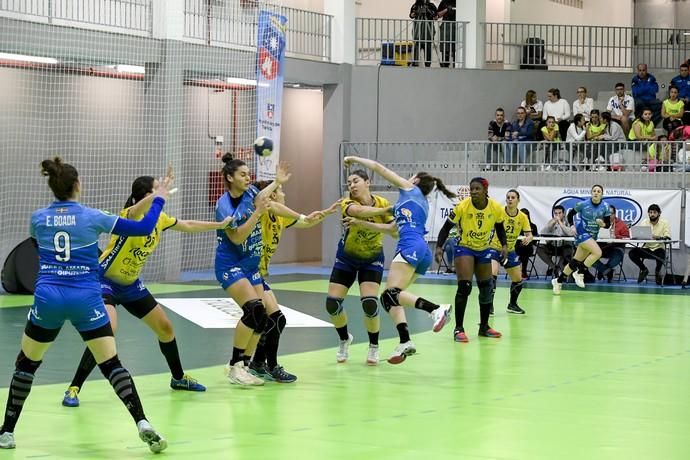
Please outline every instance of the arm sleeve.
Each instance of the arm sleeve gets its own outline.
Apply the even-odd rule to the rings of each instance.
[[[503,247],[507,244],[507,238],[503,222],[496,222],[494,226],[494,227],[496,231],[496,236]]]
[[[154,229],[160,215],[165,202],[163,198],[157,196],[153,201],[149,210],[141,221],[135,221],[122,218],[118,218],[112,231],[112,233],[124,236],[145,236],[150,234]]]
[[[448,237],[448,235],[454,224],[454,223],[449,220],[446,220],[443,226],[439,232],[437,239],[437,247],[443,247]]]

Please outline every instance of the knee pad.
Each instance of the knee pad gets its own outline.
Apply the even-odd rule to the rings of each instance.
[[[479,280],[477,284],[479,289],[479,304],[487,304],[493,301],[493,279],[487,279],[485,280]]]
[[[472,290],[472,281],[462,280],[458,282],[457,295],[458,295],[465,298],[469,297],[470,294]]]
[[[396,288],[390,288],[385,290],[384,290],[380,297],[380,299],[383,309],[388,313],[392,307],[400,305],[399,300],[399,296],[402,289]]]
[[[343,312],[343,308],[342,303],[345,299],[332,297],[327,297],[326,302],[326,309],[330,316],[336,316]]]
[[[119,359],[118,355],[116,355],[111,358],[97,365],[106,379],[109,379],[112,373],[118,369],[120,369],[123,367]]]
[[[272,314],[271,317],[275,323],[278,333],[280,335],[286,326],[286,319],[284,315],[281,311],[279,311]]]
[[[20,351],[17,357],[15,364],[15,371],[24,373],[34,375],[40,366],[43,361],[34,361],[25,356],[24,351]]]
[[[378,316],[378,305],[376,297],[362,297],[361,300],[362,306],[364,313],[367,318],[373,318]]]
[[[263,330],[268,317],[265,310],[263,303],[259,298],[247,301],[242,307],[243,313],[241,320],[244,324],[255,332],[259,333]]]

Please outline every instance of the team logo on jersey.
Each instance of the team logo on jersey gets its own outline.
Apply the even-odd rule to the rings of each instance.
[[[57,208],[56,207],[55,212],[60,214],[69,212],[69,209],[67,208]]]
[[[405,208],[400,208],[400,213],[406,218],[408,222],[411,222],[412,220],[412,213],[409,209]]]

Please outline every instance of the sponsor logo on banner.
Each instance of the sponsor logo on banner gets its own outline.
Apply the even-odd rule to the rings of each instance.
[[[167,298],[165,299],[158,299],[161,304],[179,315],[205,329],[218,329],[235,328],[243,314],[241,307],[234,300],[227,298]],[[281,305],[280,307],[287,320],[287,327],[333,327],[330,323]]]
[[[616,208],[616,217],[626,223],[626,225],[631,226],[638,224],[643,217],[643,213],[642,206],[636,200],[627,197],[613,196],[604,196],[603,200]],[[588,199],[590,197],[574,196],[565,196],[556,200],[552,206],[560,205],[564,207],[566,215],[578,202]]]

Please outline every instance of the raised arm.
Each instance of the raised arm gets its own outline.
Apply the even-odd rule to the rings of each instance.
[[[295,222],[292,226],[296,228],[309,228],[319,224],[329,215],[335,212],[340,204],[340,200],[338,200],[327,209],[314,211],[308,215],[301,214],[295,211],[283,204],[273,201],[270,204],[271,211],[276,215],[282,217],[293,219]]]
[[[154,193],[151,193],[136,203],[127,210],[127,218],[129,219],[138,220],[147,212],[155,196]],[[159,179],[159,184],[163,184],[168,191],[172,188],[174,181],[174,173],[171,165],[167,165],[166,172],[164,177]]]
[[[256,201],[269,199],[272,194],[277,190],[279,186],[285,183],[290,179],[291,175],[289,171],[289,165],[281,161],[278,166],[276,171],[276,175],[275,179],[271,183],[258,193],[255,199]]]
[[[410,181],[401,177],[378,162],[374,160],[353,156],[348,156],[344,158],[345,167],[355,163],[359,164],[371,170],[392,184],[399,188],[406,190],[411,190],[414,186]]]
[[[197,233],[201,232],[225,229],[233,220],[232,216],[228,216],[221,222],[212,221],[184,220],[179,220],[169,229],[187,233]]]

